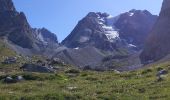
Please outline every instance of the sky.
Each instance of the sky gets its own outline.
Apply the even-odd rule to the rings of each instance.
[[[59,40],[60,41],[61,41],[69,35],[74,28],[78,22],[80,20],[84,17],[90,12],[106,12],[114,16],[118,15],[121,13],[126,12],[132,9],[142,10],[146,10],[145,9],[149,11],[153,14],[158,15],[160,11],[162,3],[163,0],[13,0],[14,3],[16,8],[19,12],[24,12],[27,17],[28,21],[33,28],[40,28],[44,27],[48,29],[52,32],[56,34]]]

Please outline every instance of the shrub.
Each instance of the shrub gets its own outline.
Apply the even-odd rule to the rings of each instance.
[[[64,100],[64,97],[62,95],[58,94],[48,94],[44,96],[43,100]]]
[[[158,66],[157,71],[159,71],[163,70],[163,68],[159,67]]]
[[[140,74],[146,74],[152,72],[152,70],[151,69],[147,69],[141,72],[143,73]]]
[[[145,88],[141,88],[137,90],[140,92],[138,93],[145,93],[146,89],[145,91]]]
[[[72,73],[77,74],[81,72],[77,69],[71,69],[69,70],[68,70],[64,73]]]

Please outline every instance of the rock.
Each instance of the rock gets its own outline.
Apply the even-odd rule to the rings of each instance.
[[[17,81],[11,77],[9,76],[5,78],[4,81],[6,83],[16,83]]]
[[[0,12],[3,11],[15,11],[15,8],[13,4],[12,0],[0,0]]]
[[[17,59],[16,57],[9,57],[5,59],[4,62],[1,63],[5,64],[11,64],[16,63]]]
[[[61,65],[65,65],[65,63],[61,60],[58,58],[53,58],[50,62],[51,65],[55,65],[56,64]]]
[[[17,76],[16,79],[17,83],[18,82],[25,80],[23,77],[24,76]]]
[[[69,90],[74,90],[78,88],[74,86],[70,86],[66,88]]]
[[[46,73],[54,73],[55,71],[53,67],[49,66],[42,66],[34,64],[25,64],[20,68],[23,69],[25,71],[31,72],[35,72]]]
[[[160,70],[157,74],[158,77],[162,75],[164,75],[168,74],[168,71],[164,69],[162,70]]]

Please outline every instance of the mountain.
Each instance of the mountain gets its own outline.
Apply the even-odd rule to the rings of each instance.
[[[115,17],[112,16],[106,13],[100,13],[90,12],[86,17],[81,20],[68,37],[64,40],[63,40],[62,44],[70,48],[83,47],[89,46],[90,45],[103,50],[110,50],[112,51],[118,48],[123,47],[128,47],[141,48],[147,36],[157,18],[157,16],[153,15],[147,11],[145,9],[144,11],[138,10],[131,10],[131,11],[121,14]]]
[[[145,46],[143,52],[142,52],[140,57],[142,62],[145,63],[147,63],[159,60],[166,56],[166,55],[170,54],[170,28],[169,30],[170,24],[170,1],[168,0],[164,0],[162,6],[161,13],[160,11],[159,17],[152,30],[151,33],[148,38]]]
[[[35,29],[30,26],[24,13],[22,12],[17,12],[13,4],[12,0],[0,0],[0,37],[4,39],[7,45],[17,52],[23,54],[29,54],[36,53],[40,54],[46,52],[50,48],[51,50],[57,48],[58,44],[59,46],[57,38],[54,33],[52,33],[46,29],[45,28],[39,29]]]
[[[61,59],[70,64],[81,67],[82,68],[88,68],[100,70],[105,70],[114,68],[120,66],[129,66],[133,64],[140,64],[140,61],[138,55],[140,54],[138,53],[143,47],[144,41],[155,22],[157,18],[157,16],[153,15],[147,11],[145,10],[131,10],[131,11],[123,13],[115,17],[111,15],[106,13],[96,12],[97,13],[93,12],[88,13],[82,20],[81,19],[71,33],[63,40],[61,44],[67,47],[68,48],[63,50],[65,51],[58,52],[55,56]],[[137,60],[132,60],[135,62],[131,62],[132,58]]]
[[[156,21],[158,16],[154,15],[153,15],[149,12],[146,10],[134,10],[134,9],[130,11],[122,14],[119,17],[119,18],[115,24],[115,26],[119,31],[120,38],[124,39],[129,43],[127,44],[132,44],[139,48],[139,49],[143,48],[144,43],[146,38],[148,35],[148,34],[151,30],[153,26]]]

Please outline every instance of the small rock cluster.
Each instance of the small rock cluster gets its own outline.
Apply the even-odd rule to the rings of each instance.
[[[23,78],[23,76],[18,76],[14,78],[10,76],[8,76],[4,78],[3,82],[6,83],[15,83],[20,82],[26,79]]]
[[[53,73],[60,68],[54,67],[56,65],[65,65],[64,62],[63,63],[60,59],[54,58],[52,59],[48,59],[45,61],[39,60],[34,63],[28,63],[24,64],[21,68],[23,71],[32,72],[48,73]]]
[[[35,72],[46,73],[54,73],[55,71],[53,67],[51,66],[43,66],[36,64],[25,64],[20,68],[24,70],[23,71],[31,72]]]
[[[157,75],[158,80],[157,78],[157,81],[162,81],[164,76],[169,73],[168,72],[168,71],[164,69],[163,69],[159,71],[158,70],[156,77]]]
[[[8,57],[1,63],[6,64],[12,64],[16,63],[17,59],[17,57]]]

